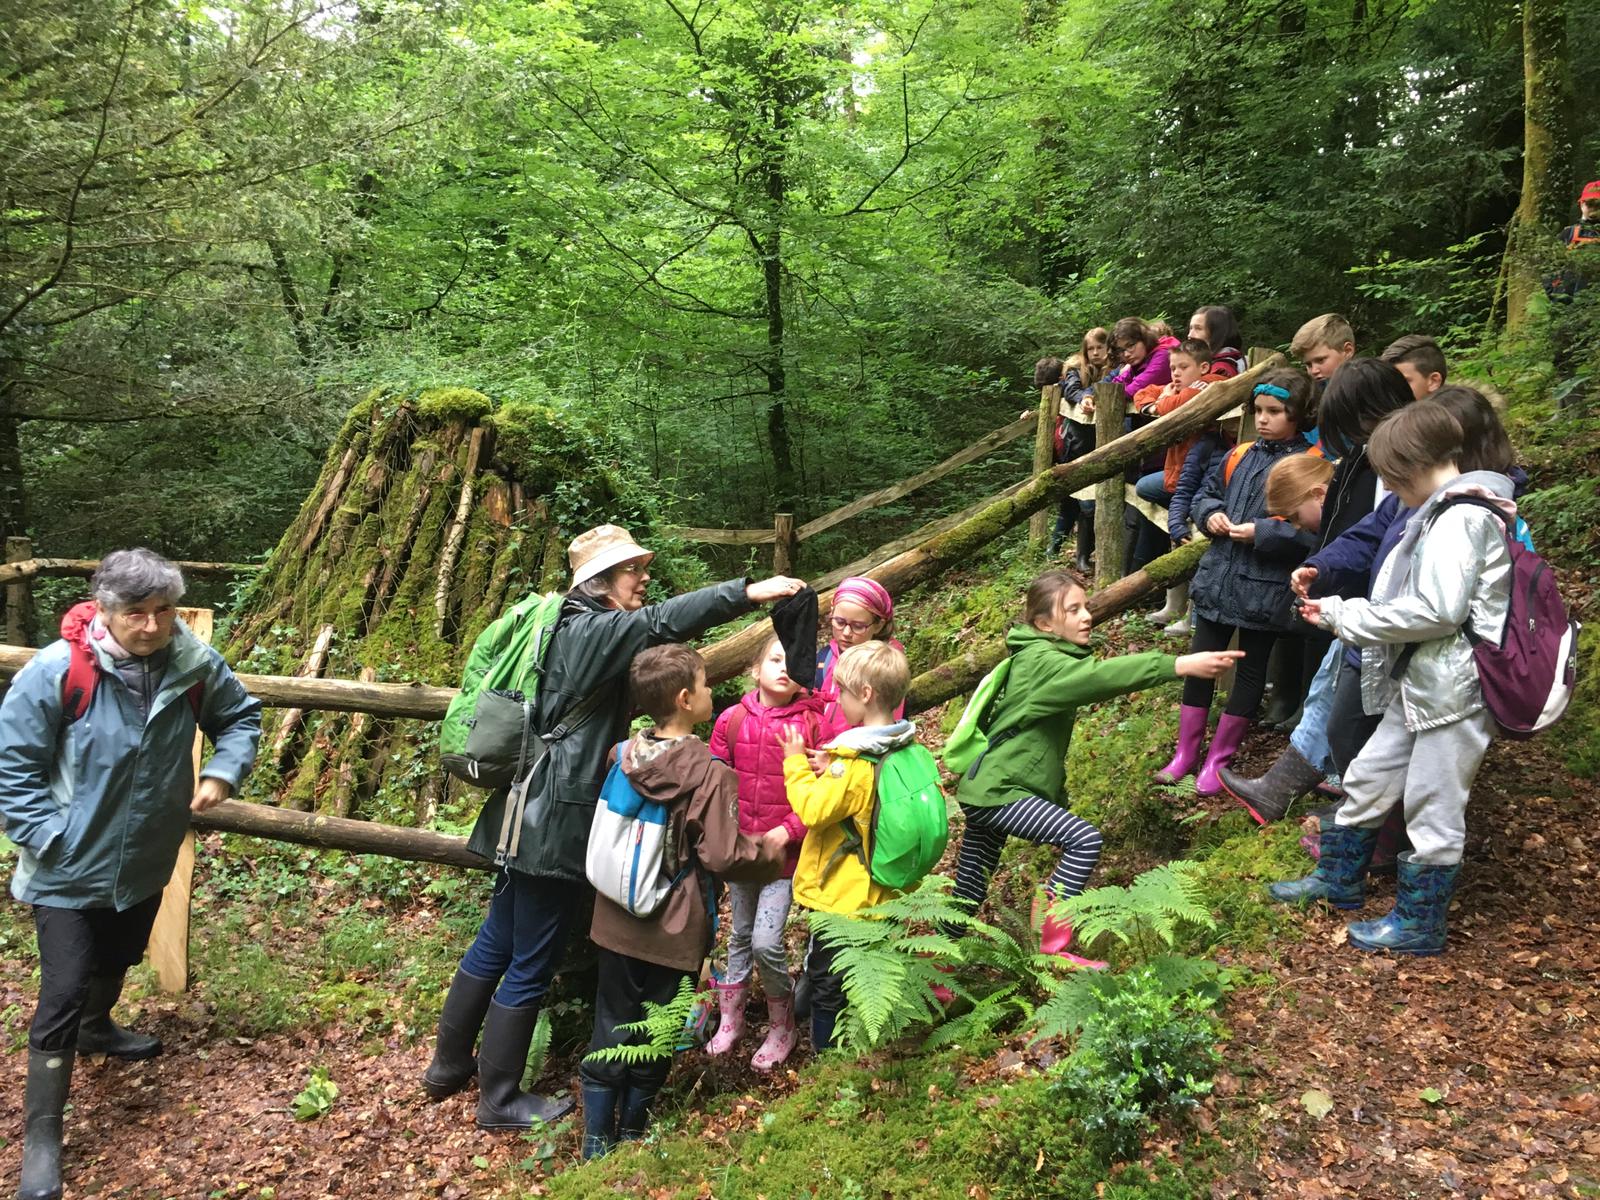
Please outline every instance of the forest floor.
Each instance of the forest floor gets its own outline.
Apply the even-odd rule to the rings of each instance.
[[[1548,743],[1497,746],[1473,799],[1473,834],[1446,956],[1419,961],[1361,954],[1343,943],[1344,917],[1313,910],[1265,947],[1217,952],[1252,981],[1232,992],[1222,1013],[1231,1033],[1216,1094],[1201,1110],[1198,1124],[1226,1147],[1212,1190],[1219,1197],[1591,1196],[1600,1194],[1599,890],[1595,877],[1596,786],[1557,767]],[[425,893],[398,908],[369,899],[340,908],[312,888],[304,905],[281,907],[256,924],[196,919],[197,956],[212,962],[249,960],[262,949],[314,972],[318,959],[346,981],[296,998],[274,998],[272,976],[239,978],[231,998],[205,988],[181,998],[144,994],[128,1012],[167,1042],[167,1053],[143,1065],[91,1060],[78,1066],[68,1124],[69,1196],[270,1198],[535,1195],[576,1157],[576,1124],[532,1137],[480,1133],[472,1126],[474,1092],[427,1104],[415,1086],[429,1051],[428,1030],[415,1027],[404,981],[421,974],[403,948],[430,944],[442,931],[438,899]],[[27,927],[11,907],[0,957],[0,1011],[12,1061],[0,1100],[0,1178],[13,1179],[18,1166],[25,1026],[36,984]],[[721,1099],[716,1116],[669,1113],[666,1128],[714,1143],[751,1128],[778,1095],[800,1086],[796,1074],[764,1081],[742,1066],[712,1068],[696,1053],[679,1065],[677,1090]],[[371,962],[367,982],[331,961],[352,911],[386,923],[399,954]],[[296,1121],[294,1100],[318,1065],[340,1086],[338,1098],[320,1119]],[[544,1081],[576,1092],[575,1056],[567,1046]],[[979,1077],[1018,1067],[1018,1046],[1003,1048]],[[1392,897],[1392,882],[1378,882],[1364,916],[1382,913]],[[286,970],[278,984],[307,993],[315,983]],[[719,1195],[710,1183],[648,1194]],[[1276,747],[1265,735],[1251,745],[1258,761]],[[287,1026],[276,1032],[238,1034],[254,1024]],[[835,1194],[817,1179],[798,1194]],[[970,1195],[988,1194],[975,1166]]]

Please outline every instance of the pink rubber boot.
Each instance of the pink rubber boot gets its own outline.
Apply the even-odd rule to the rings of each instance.
[[[1230,765],[1252,723],[1249,717],[1223,714],[1208,751],[1205,762],[1196,778],[1196,792],[1204,796],[1218,795],[1223,789],[1219,774],[1220,770]]]
[[[707,1054],[714,1057],[728,1053],[742,1036],[745,1026],[745,1006],[750,991],[748,982],[729,984],[714,982],[713,986],[718,994],[720,1018],[719,1028],[707,1046]]]
[[[1174,784],[1194,771],[1200,762],[1204,744],[1209,708],[1183,704],[1180,708],[1179,732],[1174,756],[1168,764],[1156,773],[1155,778],[1160,784]]]
[[[769,1029],[766,1038],[751,1060],[751,1066],[759,1072],[768,1073],[784,1062],[795,1048],[799,1035],[794,1016],[794,1001],[791,995],[780,998],[768,997]]]
[[[1039,926],[1040,944],[1040,953],[1060,957],[1083,969],[1104,970],[1109,964],[1099,960],[1091,960],[1069,952],[1074,934],[1073,927],[1069,921],[1051,916],[1049,912],[1050,897],[1048,892],[1041,892],[1035,897],[1030,921]]]

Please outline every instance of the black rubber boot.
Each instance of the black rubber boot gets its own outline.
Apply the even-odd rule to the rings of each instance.
[[[1075,557],[1075,567],[1079,574],[1092,579],[1093,565],[1092,559],[1095,549],[1095,536],[1094,515],[1092,511],[1080,511],[1077,522]]]
[[[116,1024],[109,1014],[121,993],[125,974],[119,973],[114,975],[91,977],[79,1026],[76,1052],[81,1055],[104,1055],[128,1061],[143,1061],[159,1055],[163,1045],[157,1037],[141,1034]]]
[[[460,1091],[477,1074],[478,1066],[473,1050],[498,981],[483,979],[458,969],[446,997],[440,1019],[433,1058],[422,1077],[422,1089],[432,1099],[441,1100]]]
[[[61,1168],[64,1109],[70,1085],[75,1053],[72,1049],[52,1053],[30,1049],[25,1097],[25,1135],[18,1200],[59,1200],[62,1195]]]
[[[537,1003],[516,1008],[508,1008],[490,1000],[484,1022],[478,1058],[479,1097],[476,1118],[478,1127],[484,1129],[529,1129],[536,1122],[552,1123],[569,1113],[575,1105],[571,1098],[553,1098],[523,1092],[520,1085],[526,1068],[530,1044],[541,1006]]]
[[[1298,722],[1300,707],[1304,697],[1300,642],[1296,639],[1284,638],[1279,640],[1272,651],[1268,666],[1271,697],[1259,722],[1265,728],[1281,732],[1291,732]]]
[[[604,1155],[613,1147],[617,1139],[616,1131],[617,1111],[621,1093],[614,1088],[585,1084],[583,1091],[584,1134],[581,1153],[584,1160]]]
[[[657,1089],[644,1089],[629,1087],[623,1092],[618,1109],[618,1128],[617,1133],[619,1141],[635,1141],[642,1138],[649,1124],[649,1108],[657,1093]]]
[[[1219,771],[1219,778],[1225,790],[1246,807],[1257,822],[1264,825],[1282,819],[1295,801],[1310,793],[1323,777],[1321,770],[1309,763],[1291,744],[1283,751],[1264,775],[1256,779],[1245,778],[1226,768]]]

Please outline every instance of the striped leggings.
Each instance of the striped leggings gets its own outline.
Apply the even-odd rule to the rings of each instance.
[[[1013,836],[1038,844],[1049,844],[1062,849],[1062,855],[1045,886],[1053,897],[1070,897],[1082,892],[1100,858],[1104,841],[1098,829],[1061,806],[1039,797],[1026,797],[998,807],[962,807],[966,825],[959,853],[954,895],[976,909],[986,897],[990,877],[999,862],[1006,839]]]

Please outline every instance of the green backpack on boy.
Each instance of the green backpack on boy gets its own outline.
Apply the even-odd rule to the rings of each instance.
[[[1008,656],[982,678],[963,710],[956,726],[947,739],[940,756],[947,768],[957,775],[973,770],[992,745],[988,733],[996,703],[1005,692],[1013,659]]]
[[[914,742],[880,757],[862,755],[874,765],[873,804],[869,822],[871,855],[865,855],[860,830],[853,818],[843,822],[844,842],[823,871],[824,880],[843,856],[854,855],[866,868],[873,882],[896,891],[907,891],[929,873],[942,857],[948,841],[948,812],[936,762],[928,749]]]

